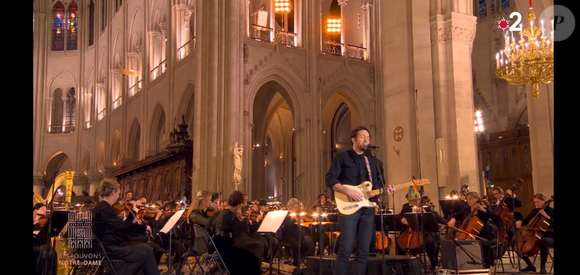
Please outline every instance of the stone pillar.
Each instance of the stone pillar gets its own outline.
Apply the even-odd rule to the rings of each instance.
[[[161,47],[160,58],[160,63],[165,61],[165,65],[161,68],[161,72],[165,72],[165,66],[167,66],[167,47],[168,41],[166,41],[167,37],[167,33],[168,25],[166,22],[162,22],[158,24],[161,31],[161,44],[160,49]]]
[[[444,163],[438,163],[446,168],[439,171],[442,182],[438,182],[440,187],[447,187],[442,193],[447,193],[454,189],[460,190],[461,184],[468,183],[471,191],[476,191],[481,193],[478,174],[477,159],[476,136],[473,129],[474,125],[473,90],[471,55],[476,26],[476,18],[472,14],[472,1],[465,1],[465,5],[445,6],[435,14],[431,16],[431,34],[435,104],[435,134],[441,145],[438,149]]]
[[[102,173],[101,173],[97,171],[90,171],[87,175],[87,179],[89,186],[89,195],[91,195],[91,196],[98,190],[101,180],[104,178]]]
[[[73,180],[73,191],[76,195],[77,196],[82,196],[83,191],[89,191],[89,181],[87,175],[86,175],[82,172],[75,172]]]
[[[549,197],[554,194],[554,83],[539,86],[540,94],[539,98],[535,99],[532,95],[532,87],[526,85],[527,93],[527,107],[530,137],[530,147],[533,187],[534,193],[542,193]]]
[[[45,196],[44,192],[43,191],[44,183],[44,179],[42,175],[40,174],[38,175],[34,175],[33,178],[33,192],[36,194],[38,194],[44,198]]]
[[[340,41],[342,45],[341,50],[342,56],[346,55],[347,48],[345,30],[346,29],[345,25],[345,10],[347,3],[348,0],[338,0],[338,3],[341,9],[341,13],[340,17],[341,21],[341,34],[340,32],[341,37],[341,41]]]
[[[244,91],[244,84],[242,74],[244,66],[243,58],[244,46],[243,40],[244,36],[244,15],[242,14],[245,9],[245,1],[239,1],[225,0],[226,12],[221,12],[225,17],[222,24],[226,24],[225,28],[225,41],[221,41],[220,45],[225,52],[225,80],[224,95],[223,99],[224,103],[220,107],[222,114],[225,119],[226,129],[224,130],[221,172],[224,186],[223,190],[227,195],[235,190],[233,183],[233,174],[234,170],[233,155],[233,146],[237,142],[244,147],[244,154],[251,154],[251,144],[243,144],[241,139],[243,136],[243,124],[244,118],[243,113]],[[251,169],[249,163],[244,163],[242,170],[242,183],[248,185],[247,181],[243,180],[249,175],[246,170]],[[240,186],[240,191],[250,192],[249,186]],[[250,194],[250,198],[254,198],[255,194]]]

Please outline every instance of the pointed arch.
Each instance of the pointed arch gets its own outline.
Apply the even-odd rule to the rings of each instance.
[[[113,137],[111,145],[111,159],[114,165],[117,161],[119,161],[121,157],[121,152],[120,148],[121,138],[120,131],[116,128],[113,134]]]
[[[127,152],[127,157],[131,159],[137,160],[141,160],[140,159],[141,129],[140,124],[137,118],[134,118],[129,132],[129,136]]]
[[[161,145],[162,140],[164,134],[166,130],[166,118],[165,114],[164,109],[160,103],[157,103],[150,123],[151,127],[149,148],[150,152],[151,153],[155,154],[159,152],[163,149]]]
[[[96,158],[96,163],[95,163],[98,169],[102,172],[103,168],[104,168],[105,154],[105,144],[103,140],[102,139],[98,142]]]
[[[188,132],[190,136],[193,136],[194,111],[194,106],[195,108],[194,101],[195,85],[193,82],[189,82],[186,86],[184,91],[182,94],[180,104],[178,108],[178,112],[176,115],[180,118],[183,114],[185,117],[185,121],[188,125]]]
[[[81,166],[82,172],[86,175],[90,169],[91,167],[91,148],[88,148],[83,157]]]
[[[353,73],[344,73],[334,78],[334,79],[327,88],[324,89],[322,93],[322,101],[324,106],[329,102],[332,97],[336,94],[344,98],[348,103],[350,110],[358,112],[360,119],[359,124],[368,124],[373,122],[374,106],[373,104],[369,104],[368,102],[374,102],[374,97],[357,78],[353,77]],[[371,111],[361,112],[361,110],[368,110],[371,109]]]

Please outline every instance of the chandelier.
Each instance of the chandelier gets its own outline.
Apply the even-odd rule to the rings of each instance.
[[[546,31],[544,27],[544,20],[541,20],[539,27],[534,24],[536,16],[530,2],[530,7],[527,14],[530,25],[524,29],[521,23],[520,39],[516,40],[512,30],[510,35],[506,30],[504,49],[496,54],[496,74],[498,78],[505,80],[513,85],[523,85],[527,84],[533,87],[533,95],[535,99],[539,98],[538,84],[547,84],[554,80],[554,19],[551,20],[551,28],[550,37],[546,37]]]

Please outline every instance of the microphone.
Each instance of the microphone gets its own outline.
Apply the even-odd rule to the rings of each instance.
[[[365,143],[365,146],[368,148],[379,148],[379,146],[378,145],[368,144],[370,143]]]

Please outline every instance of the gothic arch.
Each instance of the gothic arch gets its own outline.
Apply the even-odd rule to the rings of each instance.
[[[140,124],[137,118],[134,118],[129,132],[128,140],[127,157],[138,161],[140,159],[141,129]]]
[[[190,136],[194,136],[192,134],[194,119],[194,101],[195,85],[190,81],[186,86],[182,94],[180,104],[178,108],[178,113],[175,115],[179,116],[177,120],[181,120],[181,115],[185,115],[185,121],[188,125],[188,131]]]
[[[72,167],[70,163],[70,159],[68,155],[63,151],[57,151],[53,153],[46,159],[43,169],[43,174],[46,176],[54,178],[65,164],[65,162],[69,161],[68,167],[64,167],[68,169]]]
[[[360,110],[374,110],[375,108],[374,104],[366,104],[363,102],[374,102],[374,98],[368,90],[364,86],[364,85],[350,74],[345,73],[340,76],[337,80],[330,83],[329,87],[322,92],[322,97],[323,107],[327,104],[333,95],[337,94],[346,100],[350,110],[358,112],[360,119],[359,123],[368,124],[373,123],[374,112],[360,112]]]
[[[69,87],[74,87],[78,86],[76,80],[74,76],[70,71],[66,70],[63,69],[54,74],[54,76],[50,79],[48,83],[49,83],[48,87],[51,87],[50,90],[54,90],[54,86],[58,85],[62,85],[63,83],[67,83],[66,86],[69,86],[68,89],[63,89],[63,91],[69,91],[67,90],[71,88]],[[70,81],[64,81],[66,80],[72,80]],[[58,84],[56,83],[57,81],[58,79]],[[71,79],[66,79],[69,78]]]
[[[287,101],[293,114],[296,125],[296,127],[300,127],[300,118],[309,116],[309,110],[303,107],[308,105],[302,100],[307,100],[305,96],[298,93],[306,91],[306,87],[303,85],[299,76],[285,65],[275,64],[270,64],[265,66],[254,75],[252,76],[252,80],[247,88],[248,94],[246,105],[247,106],[246,110],[252,110],[259,91],[264,85],[270,82],[275,83],[281,87],[280,92]],[[253,114],[250,114],[250,121],[253,121]]]
[[[161,151],[164,148],[160,148],[160,143],[164,133],[166,129],[166,118],[165,114],[164,109],[160,103],[157,103],[150,123],[151,127],[149,143],[149,148],[152,153],[155,154]]]
[[[82,160],[81,167],[82,172],[86,175],[90,169],[91,161],[90,163],[91,155],[91,148],[89,148],[85,153]]]

